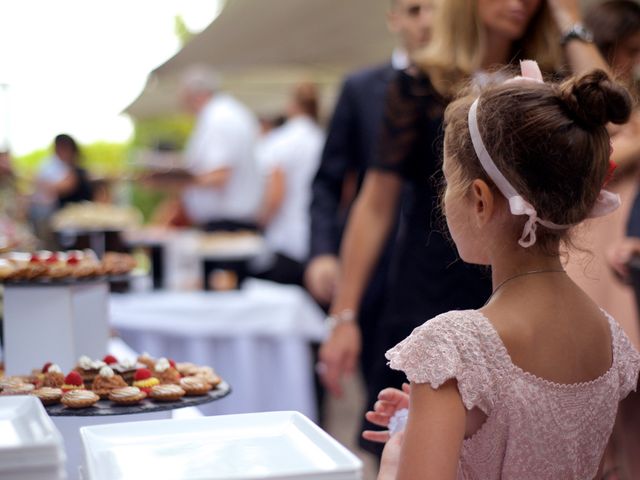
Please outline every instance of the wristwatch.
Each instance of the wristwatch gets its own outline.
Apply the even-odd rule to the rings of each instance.
[[[562,35],[561,42],[561,46],[565,46],[569,42],[572,40],[578,40],[584,43],[594,43],[594,38],[593,33],[589,30],[581,23],[576,23],[567,31]]]
[[[337,325],[345,323],[350,323],[356,321],[355,312],[349,309],[345,309],[338,313],[329,315],[325,320],[325,323],[329,331],[332,331]]]

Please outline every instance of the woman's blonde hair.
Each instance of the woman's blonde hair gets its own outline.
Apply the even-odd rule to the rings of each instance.
[[[431,82],[438,92],[446,98],[451,98],[459,91],[473,73],[480,69],[486,46],[486,36],[481,24],[477,0],[446,0],[439,2],[434,21],[432,39],[428,46],[415,54],[413,60],[418,67],[429,76]],[[563,65],[563,57],[560,45],[560,35],[552,17],[546,1],[543,1],[530,23],[522,39],[514,43],[512,60],[523,59],[532,59],[537,61],[544,73],[561,72]]]

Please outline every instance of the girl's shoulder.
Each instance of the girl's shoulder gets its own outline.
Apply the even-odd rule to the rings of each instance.
[[[429,383],[435,390],[448,380],[455,378],[465,406],[470,409],[476,406],[488,414],[494,404],[504,370],[503,366],[507,360],[503,355],[497,336],[482,313],[476,310],[450,311],[437,316],[418,327],[404,340],[386,353],[390,368],[404,371],[410,381],[417,383]]]
[[[619,397],[621,401],[624,398],[632,391],[636,390],[638,383],[638,378],[640,370],[640,354],[616,320],[606,312],[604,312],[608,319],[611,329],[613,353],[613,368],[617,369],[619,380]]]

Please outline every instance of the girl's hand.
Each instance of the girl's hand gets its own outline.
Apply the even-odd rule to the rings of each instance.
[[[392,436],[386,444],[383,450],[381,458],[379,474],[378,475],[377,480],[393,480],[396,478],[400,462],[400,454],[402,446],[402,443],[404,432],[399,432]]]
[[[582,15],[579,0],[547,0],[552,15],[558,28],[562,34],[570,30],[572,26],[582,21]]]
[[[379,431],[365,430],[362,435],[367,440],[379,443],[384,443],[388,441],[390,437],[388,428],[390,419],[396,412],[409,406],[409,396],[410,386],[404,383],[401,390],[393,388],[386,388],[379,393],[378,399],[374,405],[374,410],[366,412],[365,417],[369,422],[388,429]]]

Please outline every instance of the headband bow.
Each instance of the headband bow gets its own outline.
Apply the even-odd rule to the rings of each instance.
[[[510,210],[513,215],[527,215],[529,218],[525,224],[519,243],[522,247],[527,248],[535,244],[536,240],[536,232],[538,225],[551,229],[563,230],[569,228],[573,225],[561,225],[539,218],[535,207],[520,195],[497,167],[488,152],[484,144],[479,130],[477,118],[477,109],[480,98],[477,98],[471,106],[468,115],[469,130],[474,149],[482,167],[509,203]],[[589,216],[591,218],[607,215],[617,209],[621,203],[619,195],[606,190],[602,189]],[[531,60],[523,60],[521,64],[521,75],[509,80],[505,83],[521,81],[543,83],[542,74],[537,63]]]

